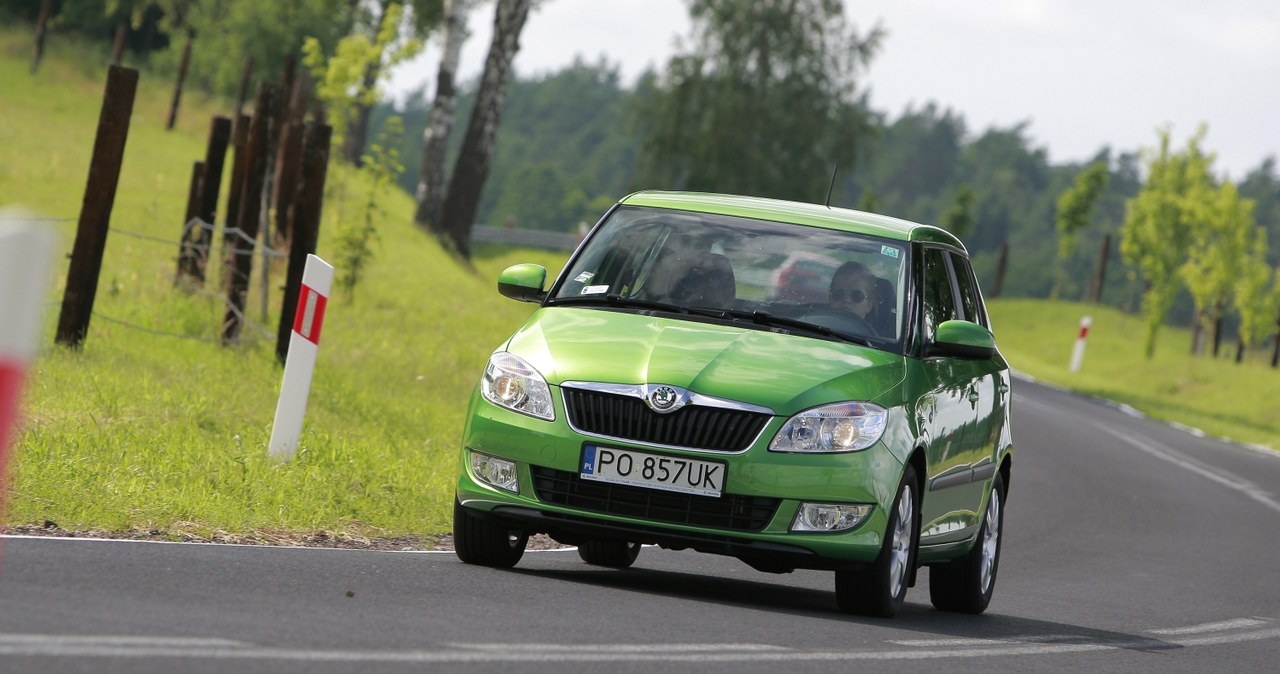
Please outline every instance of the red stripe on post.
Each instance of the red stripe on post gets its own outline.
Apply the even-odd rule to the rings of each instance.
[[[0,359],[0,479],[2,479],[5,459],[11,437],[10,433],[16,429],[17,413],[19,398],[24,372],[24,368],[17,362]]]
[[[314,344],[318,345],[327,301],[327,297],[317,292],[309,286],[302,285],[294,320],[293,331]]]
[[[1082,340],[1086,339],[1089,328],[1087,325],[1082,325],[1080,331],[1078,339]]]

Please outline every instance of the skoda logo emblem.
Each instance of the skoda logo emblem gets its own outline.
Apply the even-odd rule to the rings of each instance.
[[[673,386],[663,385],[651,390],[647,398],[647,401],[650,408],[659,413],[669,413],[682,406],[680,393]]]

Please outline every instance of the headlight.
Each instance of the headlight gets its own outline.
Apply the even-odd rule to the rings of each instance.
[[[790,418],[774,438],[769,447],[770,451],[787,452],[847,452],[865,449],[875,443],[882,435],[886,425],[887,411],[878,405],[864,402],[848,402],[823,406],[804,411]]]
[[[555,418],[550,390],[542,376],[525,361],[509,353],[501,352],[492,355],[483,377],[481,387],[483,397],[494,404],[518,412],[550,421]]]

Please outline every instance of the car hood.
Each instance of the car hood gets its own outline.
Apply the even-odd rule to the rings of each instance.
[[[670,384],[701,394],[766,406],[778,414],[790,414],[824,403],[849,400],[870,400],[902,381],[905,369],[903,356],[857,345],[724,324],[656,317],[650,315],[606,310],[554,307],[541,309],[508,341],[508,350],[536,368],[553,387],[569,380],[626,384]]]

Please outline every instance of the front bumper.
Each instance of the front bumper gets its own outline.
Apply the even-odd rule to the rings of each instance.
[[[583,436],[569,428],[561,408],[554,423],[533,418],[490,405],[473,396],[460,459],[457,499],[474,513],[521,522],[530,533],[544,533],[569,544],[595,538],[612,538],[737,557],[762,570],[845,568],[874,560],[881,550],[887,514],[904,466],[893,454],[880,445],[855,453],[809,455],[769,452],[766,446],[784,420],[774,419],[753,447],[740,454],[680,450]],[[583,443],[726,462],[724,493],[718,498],[683,495],[631,487],[617,488],[576,483]],[[877,506],[857,527],[842,533],[792,533],[790,529],[800,502],[869,503]],[[516,462],[520,491],[514,494],[485,485],[471,472],[467,453],[473,450]]]

